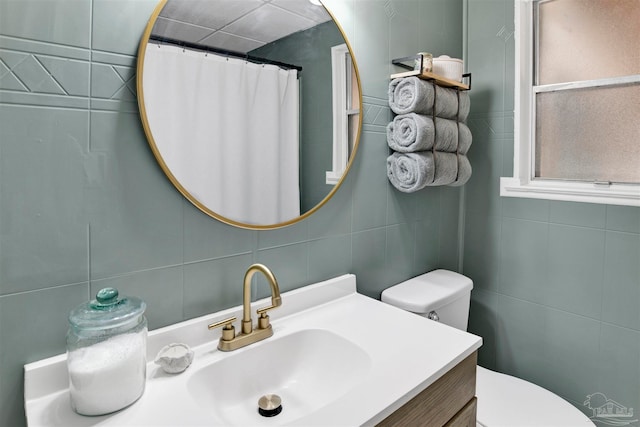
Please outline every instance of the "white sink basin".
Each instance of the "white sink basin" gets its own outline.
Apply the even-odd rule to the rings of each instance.
[[[273,393],[281,397],[283,410],[273,421],[278,425],[293,422],[303,416],[313,412],[333,401],[339,399],[368,373],[371,368],[371,358],[358,346],[336,334],[325,330],[313,329],[296,332],[282,337],[256,344],[193,372],[188,383],[189,392],[205,411],[210,411],[226,425],[256,425],[265,421],[258,411],[258,401],[261,396]]]
[[[356,293],[355,275],[346,275],[282,294],[282,306],[270,313],[274,336],[232,352],[222,352],[216,349],[221,330],[209,331],[207,325],[233,316],[241,317],[242,307],[233,308],[150,332],[147,344],[147,360],[153,361],[158,351],[169,343],[185,343],[196,352],[192,365],[180,374],[167,374],[151,361],[147,366],[147,381],[144,395],[132,405],[116,413],[97,417],[86,417],[75,414],[70,405],[65,354],[25,365],[25,407],[29,426],[223,426],[236,425],[266,427],[278,425],[331,426],[375,425],[423,390],[481,346],[480,338],[399,309]],[[258,415],[257,404],[260,396],[273,393],[281,396],[283,411],[276,416],[268,418]],[[267,300],[255,302],[255,307],[263,307]]]

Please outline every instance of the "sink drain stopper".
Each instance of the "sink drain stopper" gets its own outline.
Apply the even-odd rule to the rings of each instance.
[[[258,410],[259,414],[265,417],[272,417],[277,415],[281,413],[282,409],[281,399],[278,395],[274,394],[268,394],[261,397],[258,402]]]

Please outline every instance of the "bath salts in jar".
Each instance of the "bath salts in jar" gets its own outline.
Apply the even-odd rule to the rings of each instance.
[[[69,329],[67,335],[67,361],[71,402],[73,410],[79,414],[93,416],[107,414],[121,409],[134,403],[144,392],[146,379],[146,351],[147,323],[144,313],[147,304],[135,297],[118,298],[118,291],[113,288],[104,288],[97,293],[96,299],[80,305],[70,312],[69,319]]]
[[[429,73],[433,71],[433,54],[426,52],[420,52],[416,54],[416,58],[414,62],[414,70],[419,70],[423,73],[428,71]]]

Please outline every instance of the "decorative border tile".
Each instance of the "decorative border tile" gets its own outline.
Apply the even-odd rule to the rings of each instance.
[[[0,36],[0,103],[53,107],[87,109],[128,112],[137,112],[136,73],[136,57],[40,42],[5,36]]]

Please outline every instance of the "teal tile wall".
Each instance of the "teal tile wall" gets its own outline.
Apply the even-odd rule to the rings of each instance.
[[[345,30],[353,46],[362,75],[364,127],[357,160],[350,175],[332,200],[307,220],[284,229],[258,232],[233,228],[209,218],[183,199],[165,178],[147,146],[138,117],[135,86],[136,48],[156,0],[0,0],[0,426],[24,426],[22,364],[64,352],[67,313],[103,286],[115,286],[148,302],[147,318],[151,329],[240,304],[242,275],[250,263],[260,261],[270,265],[285,291],[344,273],[357,273],[360,292],[377,298],[384,288],[421,272],[440,267],[458,267],[458,234],[460,189],[432,188],[409,196],[397,193],[386,180],[384,127],[391,116],[385,99],[389,73],[394,72],[389,59],[426,51],[462,56],[462,0],[331,0],[327,2]],[[617,233],[627,233],[635,220],[620,210],[606,225]],[[264,296],[267,286],[259,280],[255,294]],[[609,313],[629,322],[633,313]],[[620,238],[610,244],[630,245]],[[618,258],[607,261],[614,268]]]
[[[592,412],[582,404],[589,394],[599,392],[627,407],[640,408],[640,208],[499,197],[499,177],[511,175],[513,164],[513,80],[514,73],[513,0],[465,0],[467,68],[473,74],[472,111],[468,121],[474,136],[474,145],[469,155],[475,174],[465,187],[465,216],[463,272],[474,280],[469,330],[483,336],[484,342],[478,359],[481,365],[530,380],[557,393],[591,416]]]

